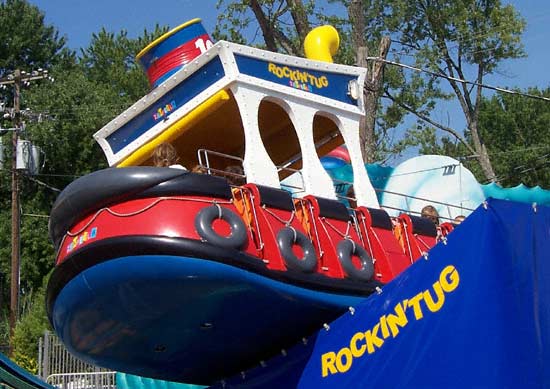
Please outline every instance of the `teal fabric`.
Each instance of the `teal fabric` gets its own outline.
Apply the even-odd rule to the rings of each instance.
[[[116,383],[117,389],[200,389],[206,387],[196,385],[166,381],[137,376],[125,373],[117,372],[116,375]]]
[[[345,195],[350,185],[348,184],[342,185],[338,185],[339,181],[350,183],[353,183],[353,170],[350,163],[345,165],[331,169],[326,169],[326,170],[334,181],[335,179],[335,185],[338,195]],[[372,184],[375,189],[384,189],[385,186],[394,169],[393,167],[385,166],[378,164],[365,164],[367,172]],[[380,202],[382,193],[382,191],[377,191],[377,195]]]
[[[492,184],[481,185],[483,191],[487,199],[490,197],[497,199],[508,200],[529,203],[536,203],[540,205],[550,205],[550,190],[546,190],[538,186],[530,188],[522,184],[515,187],[507,188],[503,188],[497,184],[491,183]]]

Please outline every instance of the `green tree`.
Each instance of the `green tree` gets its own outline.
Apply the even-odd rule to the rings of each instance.
[[[45,24],[44,14],[36,7],[23,0],[7,0],[0,2],[0,76],[5,77],[16,69],[29,71],[74,62],[74,53],[65,47],[65,39],[60,37],[55,27]],[[23,216],[21,232],[23,238],[32,237],[22,245],[22,294],[28,293],[32,285],[40,286],[44,275],[51,265],[45,265],[45,256],[53,251],[44,238],[47,236],[47,219],[39,220],[32,220]],[[9,300],[11,244],[11,205],[9,200],[0,203],[0,268],[5,277],[1,278],[0,293],[2,304],[0,311],[2,319],[7,319]],[[11,165],[7,161],[1,171],[0,195],[5,199],[10,199]],[[22,213],[34,214],[36,201],[32,201],[32,206],[25,201],[28,186],[26,182],[22,182]],[[2,102],[7,106],[12,106],[13,96],[12,90],[8,88],[1,93]],[[14,123],[2,118],[1,126],[5,128],[14,127]],[[6,344],[8,333],[2,330],[0,342]],[[32,268],[30,280],[26,277],[29,264]],[[11,149],[7,148],[6,158],[11,158]],[[10,144],[10,138],[4,137],[4,144]]]
[[[149,43],[166,32],[169,28],[156,25],[154,31],[150,32],[145,30],[139,38],[129,38],[125,30],[117,34],[111,33],[103,29],[98,34],[93,34],[90,46],[81,51],[80,63],[88,79],[101,85],[105,85],[114,90],[122,101],[131,104],[146,94],[149,88],[147,79],[143,71],[135,59],[136,54]]]
[[[91,135],[111,120],[147,91],[146,80],[141,70],[119,60],[132,57],[143,38],[129,39],[124,32],[118,35],[103,33],[92,39],[91,46],[82,51],[87,54],[80,63],[69,65],[65,64],[54,67],[51,73],[55,79],[55,83],[43,82],[24,92],[22,100],[25,107],[31,107],[34,112],[41,113],[42,120],[27,122],[25,137],[41,147],[45,159],[43,168],[37,177],[22,175],[21,201],[23,209],[22,228],[22,290],[36,289],[41,283],[42,277],[53,267],[54,257],[53,247],[48,239],[47,220],[38,216],[48,214],[60,190],[78,177],[107,166],[103,152]],[[113,55],[113,61],[108,61],[109,55]]]
[[[489,146],[488,151],[495,166],[499,181],[504,186],[514,186],[522,183],[529,186],[539,185],[550,189],[550,101],[532,98],[518,94],[496,93],[492,97],[483,99],[480,105],[479,124],[480,133]],[[550,99],[550,88],[542,90],[535,88],[528,88],[524,93]]]
[[[20,136],[29,140],[43,150],[45,159],[44,167],[37,176],[20,174],[21,190],[21,300],[28,300],[30,293],[39,289],[46,275],[54,266],[55,254],[52,244],[48,238],[47,216],[60,190],[81,175],[106,167],[106,160],[100,147],[92,138],[93,134],[148,91],[146,78],[137,65],[130,63],[139,49],[167,29],[157,28],[152,34],[145,32],[143,36],[135,39],[129,39],[124,31],[119,34],[109,34],[103,31],[93,36],[90,46],[83,50],[80,57],[63,56],[64,50],[59,50],[61,58],[46,64],[56,82],[41,81],[22,91],[21,109],[30,108],[33,114],[23,115],[22,119],[25,123],[25,129]],[[0,208],[0,268],[4,274],[10,274],[10,218],[10,202],[4,202]],[[9,200],[10,190],[9,166],[5,167],[0,185],[0,194]],[[4,310],[9,302],[9,278],[2,283]],[[4,123],[3,127],[12,127],[13,123]]]
[[[522,183],[529,186],[534,186],[538,185],[546,188],[550,187],[550,171],[548,171],[550,156],[550,89],[529,88],[525,90],[516,89],[514,93],[498,92],[489,97],[483,97],[480,104],[478,125],[481,137],[486,141],[488,154],[491,159],[498,182],[504,186],[514,186]],[[412,130],[417,140],[415,144],[420,147],[420,152],[424,154],[442,154],[452,156],[463,161],[466,166],[474,173],[480,182],[484,183],[490,181],[486,179],[478,163],[469,155],[469,151],[464,144],[449,136],[437,137],[435,128],[426,127],[419,130]],[[467,141],[471,143],[471,134],[466,130],[464,136]]]
[[[33,293],[28,293],[24,301],[25,305],[20,319],[16,326],[14,333],[14,351],[13,358],[16,363],[27,370],[35,374],[38,374],[38,360],[37,349],[40,337],[43,336],[45,330],[50,328],[47,317],[44,303],[45,299],[45,286],[42,286]]]
[[[18,68],[25,70],[34,70],[40,68],[49,68],[54,64],[64,60],[69,60],[75,55],[65,47],[65,38],[61,37],[55,27],[45,24],[44,15],[37,7],[24,0],[6,0],[0,3],[0,77]]]
[[[405,0],[392,0],[387,2],[387,7],[391,8],[392,16],[386,18],[386,26],[394,38],[400,42],[403,55],[414,55],[414,65],[421,68],[426,68],[432,73],[422,73],[421,77],[416,76],[417,85],[412,86],[413,94],[425,90],[441,91],[437,88],[440,78],[445,80],[457,101],[465,117],[467,138],[458,130],[449,127],[431,117],[421,110],[427,107],[432,108],[436,99],[429,99],[426,104],[420,106],[409,103],[403,93],[410,85],[405,85],[396,93],[386,89],[386,96],[422,120],[424,124],[444,131],[460,141],[470,154],[475,156],[486,180],[495,181],[496,177],[487,149],[487,145],[479,129],[479,117],[485,77],[494,72],[503,60],[517,58],[524,55],[521,38],[525,23],[512,5],[503,5],[500,0],[420,0],[413,2]],[[458,80],[472,80],[469,84]]]

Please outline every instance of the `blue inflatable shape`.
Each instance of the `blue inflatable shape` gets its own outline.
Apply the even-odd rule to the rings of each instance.
[[[339,168],[345,165],[347,165],[346,161],[343,160],[338,158],[328,156],[324,156],[320,160],[322,164],[325,169],[332,169]]]

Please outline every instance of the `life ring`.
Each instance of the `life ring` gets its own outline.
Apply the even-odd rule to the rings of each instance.
[[[216,204],[200,210],[195,219],[195,227],[200,237],[207,241],[220,247],[240,249],[243,248],[247,241],[247,235],[246,228],[241,218],[234,212]],[[228,236],[223,236],[217,233],[213,228],[213,224],[216,219],[221,219],[228,223],[231,231]]]
[[[292,227],[284,227],[277,233],[277,242],[287,268],[304,272],[309,273],[313,272],[316,268],[317,264],[317,256],[312,242],[302,233],[296,230]],[[291,248],[295,245],[299,245],[303,253],[303,258],[298,258]]]
[[[337,250],[338,257],[343,268],[347,276],[352,279],[363,281],[367,281],[371,280],[374,274],[374,267],[372,259],[363,247],[352,240],[348,239],[344,239],[338,243]],[[360,260],[361,264],[361,268],[357,268],[352,262],[352,256],[357,256]]]

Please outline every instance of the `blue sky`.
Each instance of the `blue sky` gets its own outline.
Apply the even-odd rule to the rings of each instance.
[[[190,19],[197,17],[201,18],[207,31],[213,32],[216,21],[216,0],[173,0],[169,2],[144,0],[29,0],[45,12],[47,23],[52,24],[68,39],[69,47],[76,48],[87,46],[93,33],[104,27],[109,31],[118,32],[123,29],[127,30],[130,36],[139,36],[145,28],[152,30],[156,23],[168,26],[172,28]],[[550,50],[547,42],[550,37],[550,0],[510,0],[527,21],[527,26],[523,39],[528,58],[506,62],[499,68],[499,72],[485,81],[500,86],[525,88],[531,86],[543,88],[550,86],[550,77],[547,69],[550,62]]]

